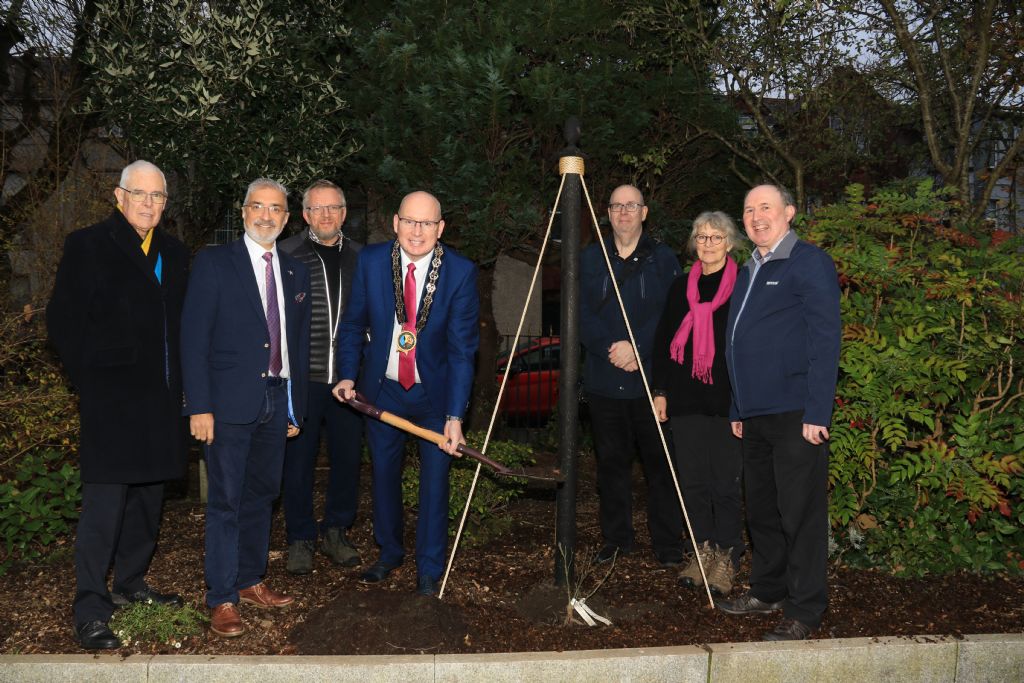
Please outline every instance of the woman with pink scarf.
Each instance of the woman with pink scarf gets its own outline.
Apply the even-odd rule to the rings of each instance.
[[[695,219],[687,247],[697,258],[688,274],[678,278],[671,287],[655,339],[652,388],[659,420],[671,423],[679,481],[694,535],[694,544],[700,555],[711,591],[724,596],[731,591],[738,561],[743,553],[741,502],[742,443],[732,435],[728,417],[731,398],[730,385],[725,358],[726,328],[737,266],[729,254],[741,236],[732,220],[723,212],[704,212]],[[680,583],[693,587],[703,586],[703,579],[694,554],[680,575]]]

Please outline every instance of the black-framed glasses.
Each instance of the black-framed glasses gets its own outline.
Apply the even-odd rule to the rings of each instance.
[[[643,207],[643,203],[633,202],[627,203],[610,203],[607,208],[612,212],[623,212],[634,213],[638,211]]]
[[[255,213],[259,213],[267,210],[271,215],[275,217],[287,212],[287,208],[276,204],[265,204],[261,202],[253,202],[248,204],[244,204],[242,208],[246,208]]]
[[[336,205],[331,205],[313,206],[307,207],[307,211],[314,215],[317,215],[324,211],[329,215],[339,215],[342,209],[346,208],[346,204],[340,204]]]
[[[135,203],[141,203],[145,201],[147,197],[151,200],[153,204],[160,205],[165,204],[169,198],[166,193],[157,191],[149,192],[139,189],[132,190],[119,185],[118,187],[127,193],[131,201]]]
[[[417,227],[429,230],[435,230],[439,225],[440,221],[430,220],[416,220],[399,216],[399,223],[403,228],[410,229]]]
[[[707,243],[716,246],[722,243],[725,238],[723,235],[713,234],[697,234],[694,238],[697,243],[701,244],[705,244]]]

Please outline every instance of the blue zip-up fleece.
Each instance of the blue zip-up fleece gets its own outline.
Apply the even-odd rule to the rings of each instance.
[[[580,270],[580,340],[586,352],[583,383],[586,391],[609,398],[632,399],[645,395],[640,371],[626,372],[615,367],[608,360],[608,349],[615,342],[629,338],[599,244],[594,243],[581,253]],[[654,338],[669,287],[681,272],[678,260],[670,248],[643,233],[633,253],[626,260],[618,257],[613,239],[609,237],[605,242],[640,354],[645,372],[651,373]]]
[[[798,410],[803,411],[803,424],[830,426],[836,386],[841,339],[840,296],[836,269],[831,257],[819,248],[800,240],[791,229],[751,281],[755,265],[753,257],[740,269],[732,297],[728,327],[726,356],[732,387],[731,421]]]

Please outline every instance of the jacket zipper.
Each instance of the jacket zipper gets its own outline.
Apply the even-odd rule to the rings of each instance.
[[[328,317],[330,329],[330,342],[328,352],[327,384],[332,384],[334,380],[334,357],[335,343],[337,332],[337,320],[333,317],[329,299],[328,302]],[[329,283],[326,269],[326,265],[322,257],[313,249],[314,253],[320,261],[324,279],[324,284],[327,295],[329,298]],[[339,271],[338,295],[336,308],[338,319],[340,319],[341,312],[342,290],[344,285]]]

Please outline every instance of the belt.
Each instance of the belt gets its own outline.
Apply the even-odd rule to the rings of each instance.
[[[272,376],[267,376],[267,386],[272,387],[276,387],[285,385],[288,381],[287,378],[284,378]]]

